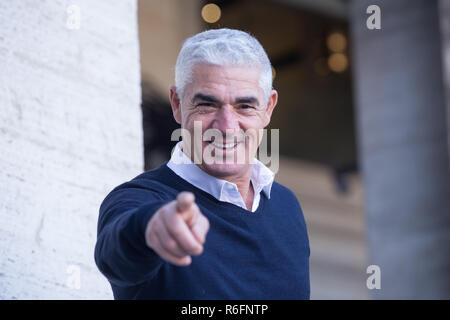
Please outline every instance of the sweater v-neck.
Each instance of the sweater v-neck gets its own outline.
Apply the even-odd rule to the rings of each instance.
[[[173,188],[183,191],[183,188],[180,188],[179,185],[185,186],[187,190],[191,189],[214,205],[230,210],[244,216],[255,217],[260,216],[264,210],[265,204],[268,199],[264,192],[261,192],[260,202],[258,208],[253,212],[231,203],[218,200],[214,196],[210,194],[190,183],[178,175],[169,168],[165,162],[160,167],[162,175],[158,176],[163,179],[168,177],[169,181],[160,181],[164,183],[170,182]]]

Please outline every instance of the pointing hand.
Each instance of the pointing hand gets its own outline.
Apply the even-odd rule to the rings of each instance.
[[[191,263],[191,255],[200,255],[203,251],[203,247],[209,227],[209,222],[205,216],[201,213],[195,202],[195,197],[193,193],[189,192],[180,192],[175,200],[170,202],[160,208],[149,221],[146,228],[145,237],[147,245],[157,253],[165,260],[179,266],[185,266]]]

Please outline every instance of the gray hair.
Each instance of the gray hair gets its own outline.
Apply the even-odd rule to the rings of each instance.
[[[175,70],[175,84],[177,93],[181,101],[183,96],[185,87],[192,79],[192,75],[193,67],[198,63],[205,63],[222,66],[252,66],[260,68],[261,72],[260,74],[259,85],[264,92],[266,104],[269,98],[272,87],[272,70],[269,58],[258,40],[246,32],[232,29],[223,28],[221,29],[208,30],[197,34],[187,39],[184,43],[177,59]]]

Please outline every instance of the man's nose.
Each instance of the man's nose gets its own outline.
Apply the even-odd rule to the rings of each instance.
[[[215,117],[214,122],[212,127],[219,130],[225,134],[226,134],[226,130],[236,130],[240,128],[239,126],[239,122],[237,116],[234,111],[233,107],[230,105],[222,105],[217,112]]]

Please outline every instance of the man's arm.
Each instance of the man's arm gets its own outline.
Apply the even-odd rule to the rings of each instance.
[[[120,286],[129,286],[138,284],[152,278],[157,272],[164,260],[180,266],[185,266],[191,263],[191,255],[198,255],[202,253],[206,235],[209,229],[209,222],[203,215],[196,204],[194,195],[189,192],[181,192],[175,200],[165,199],[155,191],[135,187],[123,188],[119,187],[109,194],[102,204],[100,210],[97,242],[95,250],[95,260],[101,272],[114,284]]]
[[[149,220],[157,210],[170,201],[162,197],[158,193],[130,183],[126,183],[112,191],[105,199],[101,205],[98,223],[97,241],[95,248],[95,260],[99,269],[108,279],[112,283],[119,286],[129,286],[138,284],[152,278],[162,264],[160,257],[150,248],[146,245],[145,236],[145,229]]]

